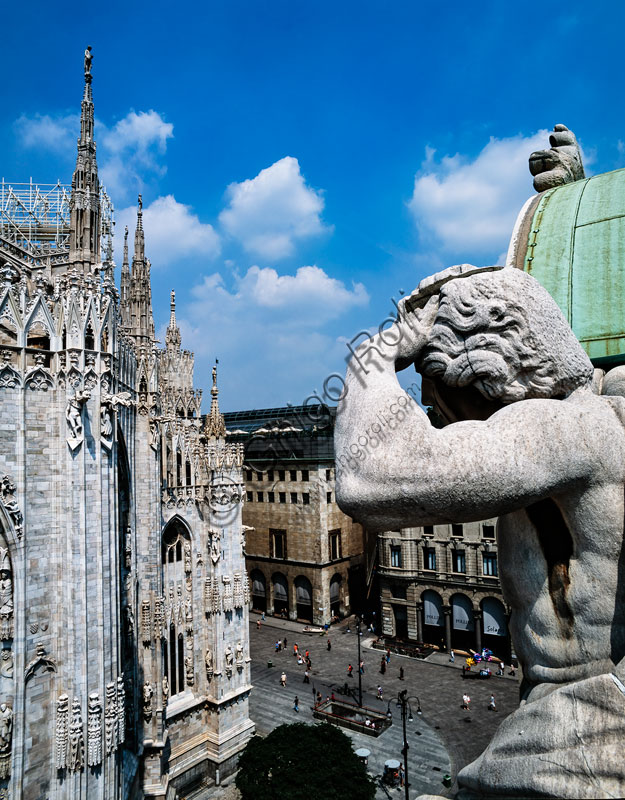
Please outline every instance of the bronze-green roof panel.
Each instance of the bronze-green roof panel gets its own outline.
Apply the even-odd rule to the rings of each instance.
[[[594,360],[607,358],[625,362],[625,170],[617,170],[546,191],[534,207],[522,267],[535,277],[554,297],[589,356]]]

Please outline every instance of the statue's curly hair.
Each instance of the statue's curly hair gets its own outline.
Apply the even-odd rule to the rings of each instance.
[[[427,376],[439,378],[450,387],[473,385],[486,397],[508,403],[531,398],[563,398],[579,387],[592,384],[593,367],[560,310],[549,294],[533,277],[517,269],[507,268],[494,272],[478,273],[449,281],[440,289],[440,306],[426,346],[422,352],[418,367]]]

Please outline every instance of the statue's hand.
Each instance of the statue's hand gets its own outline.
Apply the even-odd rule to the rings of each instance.
[[[394,332],[398,340],[396,347],[395,363],[397,371],[403,370],[416,360],[426,343],[431,329],[434,323],[439,306],[439,294],[434,294],[423,308],[418,308],[406,312],[406,304],[410,301],[410,297],[402,299],[398,305],[398,319],[394,326]]]

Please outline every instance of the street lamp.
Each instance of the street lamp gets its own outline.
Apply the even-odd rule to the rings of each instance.
[[[398,693],[396,706],[401,708],[403,735],[403,746],[402,753],[404,761],[405,795],[405,799],[409,800],[408,760],[408,751],[409,747],[407,739],[406,724],[406,718],[408,712],[408,721],[413,721],[412,709],[409,700],[415,700],[417,704],[416,713],[419,717],[422,713],[419,696],[408,696],[406,688]],[[388,701],[386,715],[388,719],[392,719],[392,713],[390,709],[390,701]]]
[[[360,640],[361,632],[360,621],[358,621],[356,631],[357,635],[358,657],[358,683],[359,697],[358,704],[362,709],[362,683],[361,660],[361,644]]]

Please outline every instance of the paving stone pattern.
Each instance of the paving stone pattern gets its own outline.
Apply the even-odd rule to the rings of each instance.
[[[414,721],[407,724],[410,780],[416,796],[422,792],[452,795],[453,790],[445,790],[441,779],[448,770],[454,780],[458,771],[481,753],[502,721],[518,705],[518,680],[509,677],[484,680],[473,678],[462,679],[461,657],[452,666],[444,654],[436,654],[430,663],[393,655],[384,675],[379,674],[381,651],[371,649],[371,634],[361,636],[362,656],[366,666],[363,681],[363,704],[385,710],[390,699],[394,725],[378,738],[352,734],[355,747],[364,746],[371,750],[370,770],[373,774],[381,772],[384,761],[389,758],[402,759],[401,714],[395,703],[398,692],[404,689],[420,698],[423,716],[416,716],[417,701],[411,701]],[[348,681],[357,693],[357,641],[352,620],[351,633],[347,633],[347,622],[332,628],[328,634],[333,648],[328,653],[325,636],[303,634],[300,624],[267,618],[258,631],[254,615],[250,629],[253,692],[250,701],[250,713],[259,734],[265,735],[278,725],[287,722],[313,720],[311,711],[313,686],[325,697]],[[304,667],[297,665],[291,649],[296,641],[302,652],[309,649],[312,666],[310,686],[303,683]],[[461,709],[461,698],[466,688],[472,699],[470,713]],[[287,636],[287,650],[275,651],[275,640]],[[490,693],[495,694],[499,712],[488,711]],[[287,686],[284,690],[278,682],[283,668],[287,675]],[[295,693],[300,697],[300,714],[292,711]],[[383,686],[384,702],[376,699],[377,685]],[[347,663],[354,665],[354,678],[347,678]],[[399,666],[404,666],[404,681],[399,680]]]

